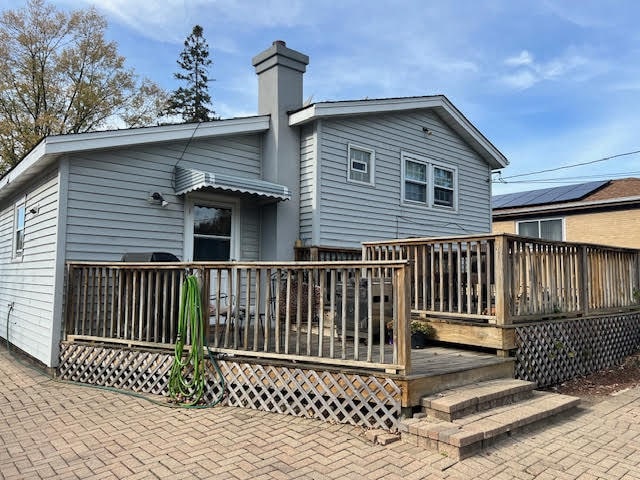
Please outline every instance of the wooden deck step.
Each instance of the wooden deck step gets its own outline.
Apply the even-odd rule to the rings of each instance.
[[[500,406],[450,421],[446,421],[431,417],[406,419],[399,425],[403,441],[419,446],[440,452],[454,459],[461,459],[472,455],[504,436],[509,435],[525,427],[546,421],[577,406],[579,402],[578,398],[552,393],[533,391],[530,397],[511,404]]]
[[[447,390],[427,397],[423,397],[421,402],[424,412],[430,417],[446,421],[451,421],[474,413],[509,404],[531,397],[536,386],[535,382],[531,382],[515,379],[505,378],[468,385],[462,388]]]

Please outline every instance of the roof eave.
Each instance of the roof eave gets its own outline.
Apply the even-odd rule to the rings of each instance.
[[[480,154],[494,170],[504,168],[510,163],[507,159],[444,95],[425,97],[412,97],[372,100],[360,100],[341,102],[326,102],[314,104],[289,114],[289,126],[300,126],[318,119],[370,114],[397,112],[424,109],[434,109],[444,122],[452,128]]]
[[[81,134],[54,136],[46,138],[47,146],[47,153],[71,153],[81,151],[114,148],[130,145],[138,145],[205,138],[219,136],[252,134],[263,132],[270,128],[270,115],[248,117],[200,123],[191,123],[175,125],[85,133]]]
[[[30,179],[34,173],[43,171],[50,166],[52,162],[62,155],[85,151],[124,147],[130,145],[139,145],[222,136],[255,134],[267,131],[270,126],[270,115],[265,115],[200,123],[196,123],[94,132],[87,133],[62,135],[46,137],[33,149],[12,169],[0,179],[0,200],[14,193],[16,182],[20,184]]]

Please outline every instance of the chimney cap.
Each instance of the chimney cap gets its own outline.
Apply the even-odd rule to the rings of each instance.
[[[287,47],[283,40],[275,40],[268,49],[255,56],[252,60],[252,64],[255,68],[257,74],[261,74],[262,72],[278,65],[300,72],[304,73],[309,62],[309,57],[301,53]]]

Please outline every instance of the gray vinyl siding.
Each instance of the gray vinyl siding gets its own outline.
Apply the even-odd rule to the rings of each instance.
[[[300,151],[301,162],[300,173],[300,239],[304,242],[312,242],[313,234],[313,224],[314,202],[316,183],[316,164],[315,159],[316,135],[314,125],[306,126],[301,130]]]
[[[491,231],[490,190],[490,169],[486,162],[431,111],[410,112],[323,120],[320,141],[321,160],[320,215],[320,245],[357,247],[363,241],[414,236],[437,236],[487,232]],[[401,152],[412,153],[458,169],[458,209],[432,208],[403,204],[401,197]],[[347,181],[347,152],[349,143],[375,150],[375,186],[363,185]],[[426,136],[422,127],[428,127],[433,133]]]
[[[18,197],[0,205],[0,337],[6,338],[7,326],[8,304],[15,303],[9,318],[9,338],[11,343],[47,365],[51,366],[51,347],[53,335],[54,286],[56,241],[58,210],[58,173],[49,171],[40,178],[44,179],[26,190],[26,210],[24,248],[22,260],[13,260],[14,210],[15,203],[23,197]],[[29,209],[39,207],[38,214],[30,214]]]
[[[246,202],[244,202],[241,207],[240,234],[241,238],[240,245],[240,259],[246,261],[260,261],[260,240],[261,210]]]
[[[117,261],[124,252],[165,251],[184,259],[184,200],[174,194],[173,171],[176,166],[251,178],[261,178],[261,139],[257,134],[214,139],[150,145],[79,154],[70,157],[66,249],[67,260],[86,261]],[[250,213],[250,205],[243,203],[241,221],[241,253],[252,260],[259,248],[259,215]],[[165,208],[147,201],[149,193],[159,191],[170,204]]]

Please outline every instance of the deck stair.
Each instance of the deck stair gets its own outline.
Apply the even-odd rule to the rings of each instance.
[[[432,450],[436,450],[454,459],[461,459],[470,456],[503,437],[529,426],[544,422],[564,412],[568,412],[579,405],[579,398],[535,390],[535,383],[512,379],[500,379],[477,383],[441,392],[422,399],[423,414],[403,421],[400,426],[403,441]]]

